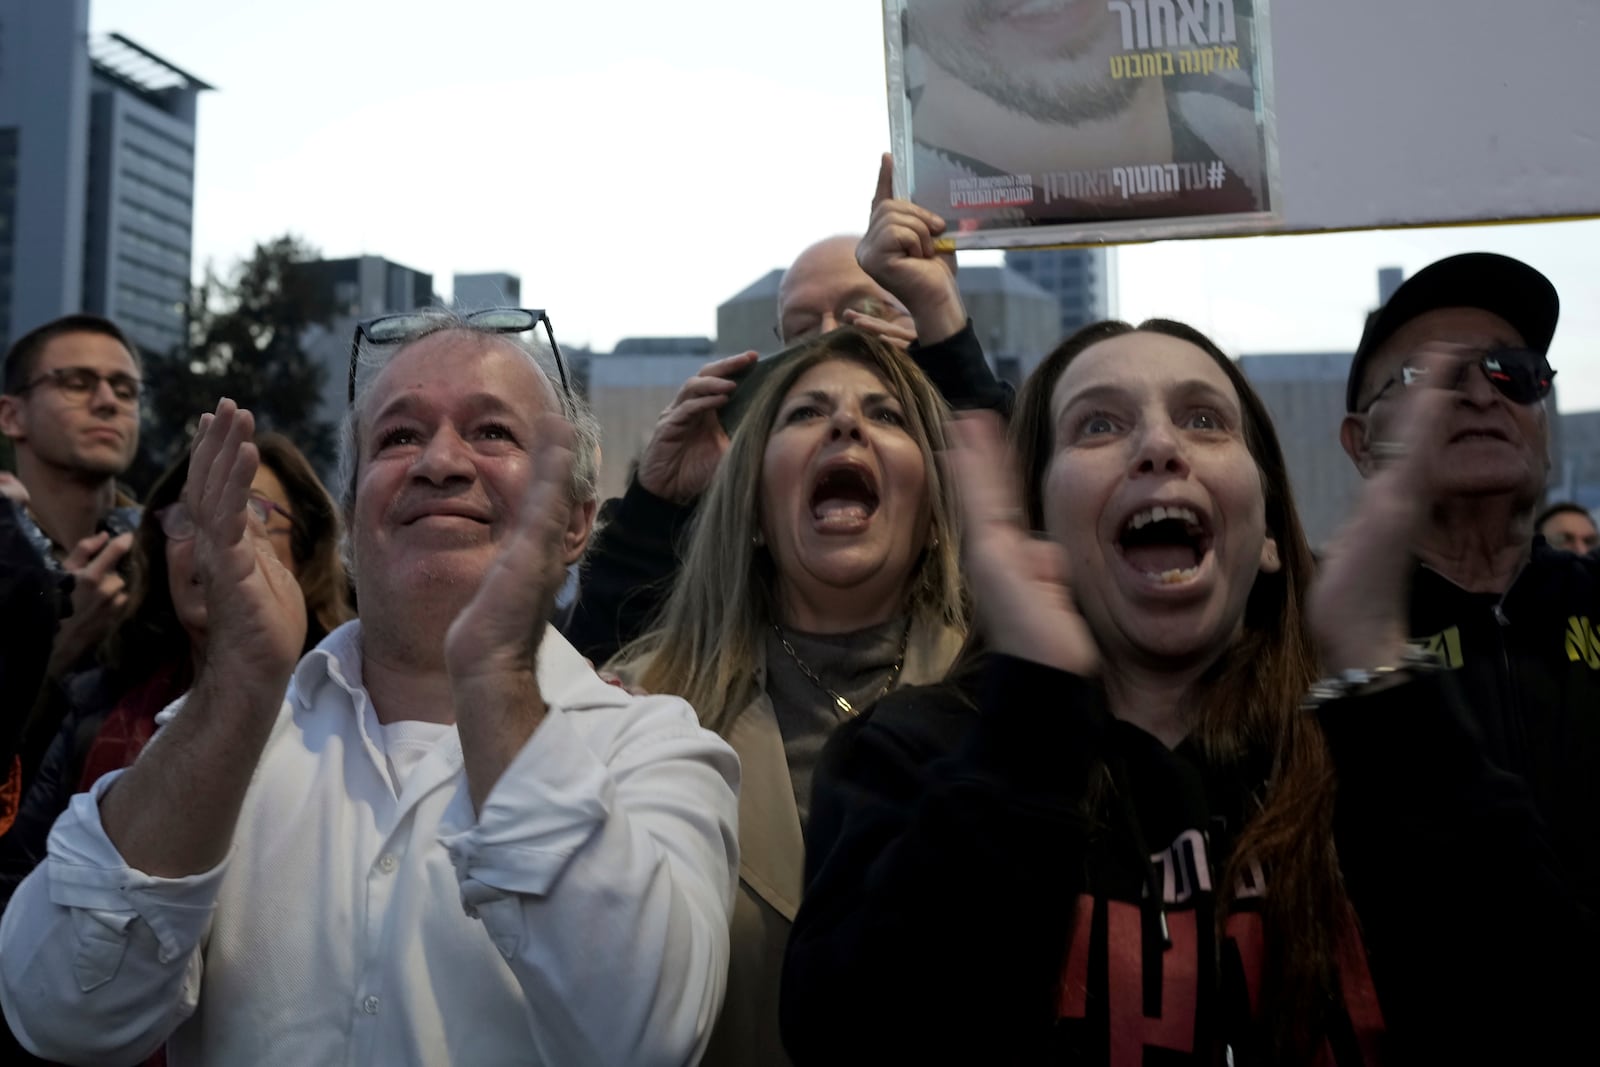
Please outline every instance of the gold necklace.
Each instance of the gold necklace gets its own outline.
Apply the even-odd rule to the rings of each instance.
[[[834,702],[836,707],[846,716],[853,717],[858,714],[855,708],[845,697],[828,687],[819,676],[798,654],[778,624],[774,622],[773,627],[783,649],[807,678]],[[872,698],[874,702],[889,692],[902,670],[908,646],[911,622],[908,618],[897,659],[881,689]]]

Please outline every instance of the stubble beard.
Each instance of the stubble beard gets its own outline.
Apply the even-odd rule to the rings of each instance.
[[[1083,75],[1049,64],[1045,74],[1032,76],[1008,69],[1004,61],[994,54],[989,28],[1003,17],[1002,0],[973,0],[963,18],[968,36],[961,41],[925,31],[914,17],[908,20],[910,39],[952,76],[1010,110],[1047,124],[1070,126],[1113,118],[1125,112],[1137,95],[1141,82],[1135,79],[1109,80],[1089,74],[1102,38],[1062,47],[1059,58],[1059,67],[1076,67]]]

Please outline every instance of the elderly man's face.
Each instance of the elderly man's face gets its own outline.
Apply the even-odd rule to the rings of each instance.
[[[518,518],[518,510],[531,477],[536,421],[542,413],[560,411],[553,385],[525,354],[495,338],[449,330],[433,334],[402,349],[380,373],[363,400],[352,533],[361,603],[415,611],[454,611],[472,595]]]
[[[900,303],[862,270],[856,259],[857,238],[834,237],[815,244],[800,254],[785,274],[779,286],[778,312],[780,337],[786,345],[831,331],[844,323],[844,312],[852,310],[892,323],[911,324],[910,315]]]
[[[1512,493],[1536,498],[1542,491],[1549,468],[1547,412],[1543,401],[1526,404],[1514,403],[1494,387],[1480,368],[1473,366],[1457,392],[1444,426],[1444,441],[1436,469],[1443,493],[1450,496],[1482,496]],[[1449,308],[1428,312],[1407,323],[1388,340],[1370,362],[1359,396],[1365,404],[1408,363],[1429,347],[1480,352],[1496,347],[1525,347],[1525,340],[1508,322],[1489,312],[1472,308]],[[1371,406],[1366,415],[1366,444],[1396,439],[1402,432],[1396,421],[1402,389],[1393,385]],[[1370,474],[1370,463],[1362,472]]]

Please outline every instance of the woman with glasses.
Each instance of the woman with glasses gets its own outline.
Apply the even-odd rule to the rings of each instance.
[[[1444,389],[1411,390],[1401,423],[1408,430],[1316,576],[1268,411],[1232,362],[1206,338],[1177,322],[1098,323],[1067,339],[1032,375],[1019,395],[1009,455],[994,425],[971,417],[954,425],[950,458],[963,506],[966,566],[981,642],[942,685],[897,691],[834,734],[819,762],[808,830],[806,897],[794,925],[782,980],[782,1036],[796,1064],[1314,1064],[1552,1062],[1593,1013],[1595,928],[1549,850],[1526,790],[1491,764],[1453,704],[1449,677],[1405,641],[1408,540],[1440,489],[1418,446],[1438,437],[1450,396]]]
[[[57,729],[36,777],[24,796],[15,825],[0,841],[0,890],[7,901],[18,882],[43,858],[49,829],[73,794],[87,789],[101,775],[130,764],[155,732],[157,713],[188,690],[206,642],[205,600],[193,560],[194,525],[181,498],[187,477],[188,456],[165,472],[151,491],[133,543],[134,577],[129,609],[102,649],[101,667],[67,678],[48,707]],[[340,526],[333,501],[300,451],[284,436],[265,432],[256,439],[262,462],[253,484],[249,510],[305,593],[308,627],[306,650],[351,616],[344,569],[339,556]]]
[[[934,455],[942,446],[941,420],[947,410],[931,384],[906,355],[853,328],[828,334],[793,353],[757,391],[701,504],[682,571],[652,631],[620,653],[611,668],[644,691],[682,695],[740,755],[740,885],[735,907],[726,1003],[705,1064],[783,1064],[777,1032],[777,984],[788,928],[800,902],[804,831],[814,762],[830,732],[897,686],[939,679],[960,645],[965,626],[953,503]]]

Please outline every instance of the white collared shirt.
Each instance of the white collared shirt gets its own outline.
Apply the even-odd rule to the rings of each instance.
[[[102,829],[98,802],[115,774],[75,798],[51,832],[48,858],[19,888],[0,925],[0,998],[16,1036],[44,1058],[94,1064],[136,1063],[166,1040],[172,1065],[597,1065],[693,1063],[702,1049],[722,1001],[737,864],[737,757],[676,697],[634,697],[602,681],[552,628],[542,640],[537,674],[549,712],[473,817],[457,730],[449,728],[395,790],[380,729],[360,679],[360,623],[339,628],[301,661],[246,796],[229,856],[212,871],[179,879],[153,878],[127,866]]]

